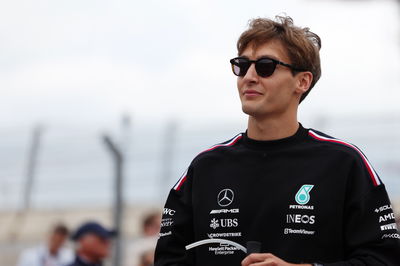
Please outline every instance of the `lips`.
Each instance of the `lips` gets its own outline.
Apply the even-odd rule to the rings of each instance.
[[[247,96],[258,96],[263,94],[255,90],[251,89],[245,89],[243,92],[244,95]]]

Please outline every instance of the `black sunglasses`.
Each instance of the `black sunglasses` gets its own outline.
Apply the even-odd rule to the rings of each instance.
[[[295,71],[302,72],[307,70],[299,69],[293,66],[271,58],[265,57],[255,60],[250,60],[244,57],[237,57],[230,60],[231,65],[233,73],[237,76],[241,77],[245,76],[252,63],[255,63],[255,68],[258,75],[262,77],[267,77],[272,75],[276,69],[276,65],[282,65],[287,67]]]

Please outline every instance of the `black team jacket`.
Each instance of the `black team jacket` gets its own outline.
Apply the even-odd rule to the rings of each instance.
[[[328,266],[359,266],[364,265],[377,266],[381,265],[400,266],[400,241],[391,204],[384,185],[364,154],[355,146],[347,142],[336,139],[312,129],[305,129],[300,125],[298,131],[292,137],[271,141],[258,141],[250,139],[243,133],[226,142],[214,146],[198,155],[170,192],[164,208],[160,237],[156,248],[155,261],[156,266],[172,265],[229,266],[239,265],[246,255],[242,250],[230,245],[213,243],[186,250],[185,246],[197,241],[207,239],[224,239],[233,241],[245,246],[248,240],[261,242],[261,252],[273,254],[290,263],[317,263]]]

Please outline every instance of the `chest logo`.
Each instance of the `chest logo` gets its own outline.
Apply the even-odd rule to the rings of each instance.
[[[230,189],[224,189],[220,191],[217,197],[217,201],[219,205],[219,206],[224,207],[228,206],[232,203],[234,198],[234,194],[232,190]]]
[[[298,204],[303,205],[308,203],[310,199],[310,192],[314,186],[314,185],[305,184],[300,188],[296,194],[295,199]]]

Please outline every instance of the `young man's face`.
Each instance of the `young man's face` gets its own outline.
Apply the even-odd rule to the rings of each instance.
[[[299,84],[298,76],[293,76],[290,68],[278,64],[274,72],[271,76],[263,78],[257,75],[255,68],[255,64],[252,64],[244,77],[238,77],[237,82],[243,112],[251,116],[258,118],[278,116],[291,110],[296,110],[298,105],[301,94],[296,88]],[[280,41],[272,40],[256,47],[250,44],[243,52],[240,56],[245,57],[251,60],[256,60],[262,57],[267,57],[278,60],[282,62],[290,64],[292,63],[289,59],[283,46]]]
[[[56,254],[58,251],[60,249],[67,239],[68,235],[65,233],[54,232],[50,237],[49,239],[48,246],[51,254]]]

